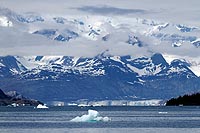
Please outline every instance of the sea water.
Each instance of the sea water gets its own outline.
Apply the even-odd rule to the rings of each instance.
[[[102,133],[137,133],[141,132],[142,133],[169,133],[184,133],[182,132],[200,133],[200,107],[196,106],[190,107],[140,107],[117,106],[103,107],[85,107],[67,106],[65,107],[51,107],[48,109],[35,109],[32,107],[0,107],[0,132],[4,133],[38,133],[36,132],[43,133],[63,133]],[[102,121],[96,122],[76,122],[70,121],[74,118],[86,114],[89,109],[96,110],[103,117],[108,117],[112,120],[106,122]]]

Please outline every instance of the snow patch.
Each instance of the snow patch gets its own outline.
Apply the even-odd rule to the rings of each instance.
[[[163,54],[163,56],[168,64],[171,64],[172,61],[176,59],[180,59],[178,60],[183,59],[185,60],[183,61],[185,61],[189,64],[190,64],[189,68],[195,75],[199,77],[200,75],[200,58],[198,57],[193,58],[189,57],[182,57],[175,55],[173,55]],[[172,67],[171,72],[177,72],[180,70],[175,70],[175,68],[173,68]]]
[[[156,33],[165,28],[169,26],[169,23],[165,23],[163,24],[159,24],[154,26],[147,31],[145,32],[148,36],[150,33],[150,35],[154,33]]]
[[[176,59],[178,59],[178,57],[174,55],[162,54],[164,58],[168,64],[171,64],[172,61]]]
[[[138,73],[139,76],[145,75],[144,70],[143,69],[139,69],[135,67],[130,65],[131,64],[127,64],[128,69],[129,68],[134,72]]]
[[[0,62],[0,67],[5,67],[5,65]]]
[[[17,68],[14,68],[9,70],[14,74],[18,74],[19,72],[15,69]]]
[[[117,62],[119,62],[124,65],[125,63],[120,60],[122,58],[119,56],[114,56],[109,58]]]
[[[162,69],[161,68],[161,64],[155,66],[155,65],[151,63],[151,65],[146,67],[142,69],[139,69],[135,67],[130,65],[131,64],[127,64],[127,68],[128,67],[134,72],[138,73],[139,76],[148,75],[155,75],[159,73]]]
[[[12,22],[8,20],[8,18],[4,16],[0,16],[0,26],[7,27],[12,27],[13,25],[13,23]]]
[[[76,66],[77,63],[80,58],[81,57],[75,57],[72,59],[73,63],[73,67]]]
[[[195,63],[195,62],[189,67],[192,72],[197,76],[200,77],[200,61],[199,63]]]
[[[175,42],[171,44],[173,45],[171,46],[176,47],[180,47],[181,46],[183,42]]]

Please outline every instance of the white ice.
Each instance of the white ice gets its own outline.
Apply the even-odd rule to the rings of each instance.
[[[35,108],[40,109],[47,109],[49,108],[45,105],[40,104]]]
[[[168,114],[168,112],[158,112],[158,114]]]
[[[13,23],[12,22],[8,20],[8,18],[4,16],[0,16],[0,26],[5,27],[12,27],[13,25]]]
[[[106,122],[112,120],[110,118],[106,117],[102,117],[98,114],[100,113],[95,110],[88,110],[88,114],[83,115],[80,117],[78,116],[72,119],[71,121],[74,122],[96,122],[101,121]]]

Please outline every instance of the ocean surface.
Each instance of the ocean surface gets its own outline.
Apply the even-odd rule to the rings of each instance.
[[[0,107],[0,133],[61,133],[100,133],[161,133],[200,133],[200,107],[196,106],[190,107],[152,107],[129,107],[125,106],[99,107],[79,107],[67,106],[65,107],[51,107],[48,109],[35,109],[32,107]],[[97,122],[71,122],[70,120],[77,116],[81,116],[88,113],[87,112],[90,108],[99,112],[100,116],[105,117],[109,117],[112,121],[104,122],[101,121]]]

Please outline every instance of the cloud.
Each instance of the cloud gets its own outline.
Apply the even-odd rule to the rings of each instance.
[[[94,14],[107,15],[120,15],[135,14],[142,14],[147,13],[147,11],[142,9],[127,9],[114,7],[108,6],[103,6],[99,7],[95,6],[85,6],[77,8],[77,10]]]
[[[14,27],[10,28],[0,27],[0,55],[57,55],[80,56],[93,57],[107,50],[106,54],[117,55],[147,56],[154,52],[158,52],[166,54],[177,55],[182,56],[186,55],[192,57],[200,57],[199,48],[195,48],[192,44],[184,44],[178,48],[173,48],[171,44],[163,41],[157,40],[152,37],[144,36],[144,30],[148,31],[148,29],[153,27],[152,25],[138,24],[141,22],[137,22],[136,18],[150,20],[162,22],[168,22],[172,25],[178,23],[187,23],[192,26],[197,23],[200,27],[198,15],[200,14],[198,1],[194,2],[187,2],[180,0],[174,1],[170,0],[165,2],[158,0],[151,2],[147,0],[123,1],[119,0],[112,0],[108,1],[104,0],[100,1],[96,0],[83,2],[82,0],[78,0],[79,2],[71,0],[67,1],[63,0],[59,2],[52,0],[45,1],[37,0],[36,1],[18,0],[19,6],[11,0],[2,0],[0,3],[1,6],[8,8],[20,14],[27,12],[35,12],[45,18],[45,21],[41,23],[26,24],[13,21]],[[34,32],[34,31],[40,29],[56,29],[60,30],[69,29],[78,33],[80,36],[74,40],[70,40],[69,42],[60,42],[54,41],[43,36],[30,34],[30,31]],[[146,44],[145,47],[140,48],[126,43],[128,36],[130,33],[135,35]],[[96,28],[95,30],[99,30],[103,31],[97,40],[92,40],[88,37],[89,31],[91,27]],[[64,17],[72,23],[63,25],[55,23],[51,16]],[[83,21],[86,27],[80,27],[82,26],[74,24],[74,19]],[[180,33],[185,36],[189,36],[193,34],[198,38],[200,38],[198,30],[197,33]],[[107,34],[110,34],[110,39],[106,42],[102,41],[102,37]],[[162,31],[171,34],[175,32],[179,33],[175,28],[173,30],[169,29]],[[104,5],[105,6],[98,6],[96,5]]]

